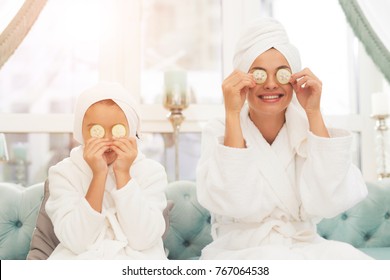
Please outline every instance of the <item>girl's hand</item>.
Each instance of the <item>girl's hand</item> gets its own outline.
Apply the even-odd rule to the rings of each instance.
[[[310,69],[306,68],[301,71],[296,73],[291,76],[290,83],[292,84],[293,88],[296,93],[297,98],[299,102],[308,115],[314,112],[320,112],[320,102],[322,90],[322,82],[312,73]]]
[[[235,113],[239,114],[245,102],[246,96],[250,88],[256,87],[256,83],[254,79],[251,74],[249,74],[236,70],[228,76],[222,83],[222,89],[223,91],[226,114]]]
[[[112,142],[111,140],[100,138],[90,138],[86,143],[84,147],[83,157],[91,169],[93,174],[108,174],[108,168],[107,163],[105,159],[105,152],[110,146]]]
[[[129,138],[114,138],[111,146],[110,146],[113,151],[117,154],[117,158],[113,164],[113,169],[116,177],[117,183],[117,187],[120,188],[127,184],[131,178],[130,173],[130,168],[134,161],[137,156],[138,152],[136,138],[131,137]]]

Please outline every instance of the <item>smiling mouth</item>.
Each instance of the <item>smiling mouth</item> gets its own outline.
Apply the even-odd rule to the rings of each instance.
[[[259,98],[266,101],[274,101],[279,99],[283,97],[285,95],[283,94],[274,94],[272,95],[260,95]]]

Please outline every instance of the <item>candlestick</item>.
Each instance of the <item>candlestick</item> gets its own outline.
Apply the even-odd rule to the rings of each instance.
[[[7,145],[5,135],[2,133],[0,133],[0,162],[4,161],[8,161],[9,159]]]
[[[185,118],[182,111],[188,107],[189,103],[188,91],[187,84],[187,77],[186,72],[178,70],[171,70],[164,73],[165,92],[163,100],[164,107],[171,111],[167,116],[173,127],[175,150],[175,180],[179,180],[179,137],[180,129],[181,125]]]
[[[376,132],[376,143],[377,169],[378,179],[389,178],[390,176],[390,140],[389,135],[390,131],[386,121],[389,115],[387,113],[382,115],[373,115],[372,117],[376,120],[376,124],[375,128]]]

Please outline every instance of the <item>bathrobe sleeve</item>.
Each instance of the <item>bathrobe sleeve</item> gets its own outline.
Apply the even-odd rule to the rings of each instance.
[[[258,197],[265,201],[272,201],[275,199],[267,198],[268,193],[264,191],[266,187],[266,183],[256,167],[255,161],[256,155],[253,148],[249,147],[241,149],[228,147],[223,145],[224,133],[224,122],[215,120],[209,123],[204,129],[202,135],[202,143],[201,156],[197,166],[197,194],[200,204],[215,214],[239,218],[245,217],[259,211],[260,209],[270,207],[267,203],[260,203]]]
[[[84,252],[92,246],[102,231],[104,225],[105,219],[104,215],[93,210],[85,198],[82,189],[82,181],[75,179],[81,177],[77,170],[68,159],[64,161],[49,169],[49,185],[50,195],[45,206],[47,213],[53,224],[56,236],[63,245],[76,254]]]
[[[307,153],[307,158],[302,167],[300,190],[303,208],[309,215],[330,218],[352,207],[364,198],[367,194],[367,189],[364,180],[360,171],[352,162],[352,155],[351,151],[352,143],[352,135],[347,132],[342,130],[330,129],[331,138],[326,138],[318,137],[311,133],[308,134]]]
[[[119,190],[115,189],[111,191],[112,196],[115,202],[117,209],[117,217],[122,229],[128,240],[129,244],[133,249],[141,251],[149,248],[161,241],[162,236],[165,230],[165,220],[163,216],[163,211],[167,204],[165,193],[165,189],[167,185],[167,177],[163,166],[153,160],[147,159],[143,159],[131,167],[131,174],[132,178],[127,185]]]

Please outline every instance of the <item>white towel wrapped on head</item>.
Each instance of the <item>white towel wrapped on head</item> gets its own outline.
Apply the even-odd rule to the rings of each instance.
[[[82,127],[83,118],[88,108],[95,103],[103,100],[110,99],[114,101],[123,111],[127,119],[130,131],[130,136],[134,136],[139,133],[140,121],[137,107],[138,105],[135,100],[127,90],[118,83],[108,82],[101,81],[94,86],[86,90],[79,95],[75,106],[74,119],[74,128],[73,135],[75,140],[82,144],[83,144]]]
[[[249,25],[241,35],[238,41],[233,61],[233,65],[235,69],[245,72],[248,72],[254,60],[261,54],[269,49],[274,48],[284,55],[290,66],[293,73],[300,71],[301,67],[301,64],[299,52],[296,47],[292,45],[282,24],[273,18],[262,18],[254,21]]]

